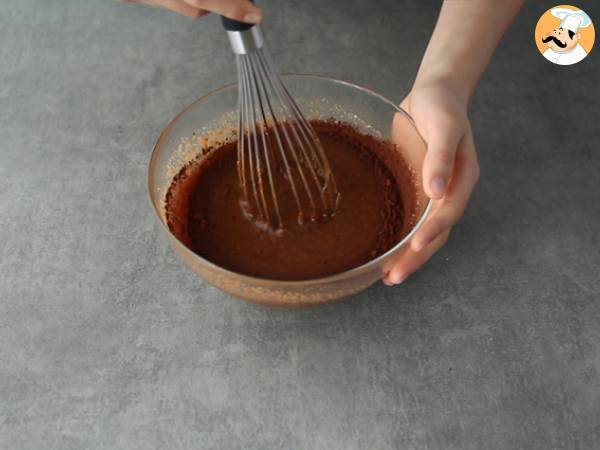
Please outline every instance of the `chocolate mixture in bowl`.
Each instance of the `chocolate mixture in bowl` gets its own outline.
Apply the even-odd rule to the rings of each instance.
[[[328,157],[341,197],[338,208],[334,215],[322,221],[300,225],[293,221],[286,223],[285,230],[274,232],[256,224],[245,214],[240,202],[243,197],[238,179],[236,142],[228,142],[188,163],[174,179],[166,195],[166,210],[167,224],[174,235],[197,254],[221,267],[239,273],[267,279],[286,280],[304,280],[318,278],[342,272],[359,266],[384,253],[400,241],[412,229],[416,207],[416,189],[410,171],[399,153],[392,144],[361,133],[350,125],[331,121],[311,121]],[[291,195],[281,197],[282,208],[291,207],[294,199]]]

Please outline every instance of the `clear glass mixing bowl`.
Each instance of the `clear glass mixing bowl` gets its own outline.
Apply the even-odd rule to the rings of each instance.
[[[317,305],[352,295],[366,288],[380,279],[406,250],[410,239],[426,218],[432,205],[422,189],[421,170],[426,150],[426,146],[408,114],[391,101],[372,91],[340,80],[310,75],[283,75],[284,82],[307,117],[323,119],[331,118],[351,123],[363,132],[392,141],[409,165],[417,186],[417,202],[413,228],[401,241],[386,253],[361,266],[332,276],[304,281],[278,281],[255,278],[226,270],[195,254],[173,235],[166,224],[165,207],[165,194],[173,178],[183,166],[205,148],[223,140],[235,138],[237,119],[237,84],[231,84],[198,99],[174,118],[160,135],[154,147],[149,165],[148,182],[150,197],[161,227],[173,249],[187,265],[207,281],[218,288],[237,297],[258,303],[274,306],[296,307]]]

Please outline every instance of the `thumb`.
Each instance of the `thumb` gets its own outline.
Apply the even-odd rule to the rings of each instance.
[[[185,0],[185,2],[195,7],[203,10],[210,11],[234,20],[249,23],[260,23],[262,16],[260,9],[248,0]]]
[[[457,148],[464,134],[463,129],[453,118],[447,117],[440,117],[430,122],[432,126],[427,127],[427,133],[425,133],[425,138],[427,142],[427,151],[423,165],[423,182],[425,191],[430,198],[435,199],[439,199],[445,195],[449,180],[453,172]]]

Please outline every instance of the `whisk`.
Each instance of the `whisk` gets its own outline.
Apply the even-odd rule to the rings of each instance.
[[[326,155],[317,134],[292,97],[275,69],[272,61],[264,46],[264,39],[260,26],[242,23],[223,17],[223,24],[227,32],[233,51],[236,55],[238,74],[238,121],[237,168],[243,199],[242,203],[246,213],[260,223],[272,229],[281,230],[289,226],[295,217],[298,224],[322,220],[336,212],[340,196]]]

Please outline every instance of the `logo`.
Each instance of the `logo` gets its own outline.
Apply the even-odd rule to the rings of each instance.
[[[548,10],[540,17],[535,30],[535,42],[540,53],[549,61],[558,65],[570,65],[575,64],[585,59],[592,49],[595,41],[595,29],[590,17],[578,7],[569,5],[559,5]]]

